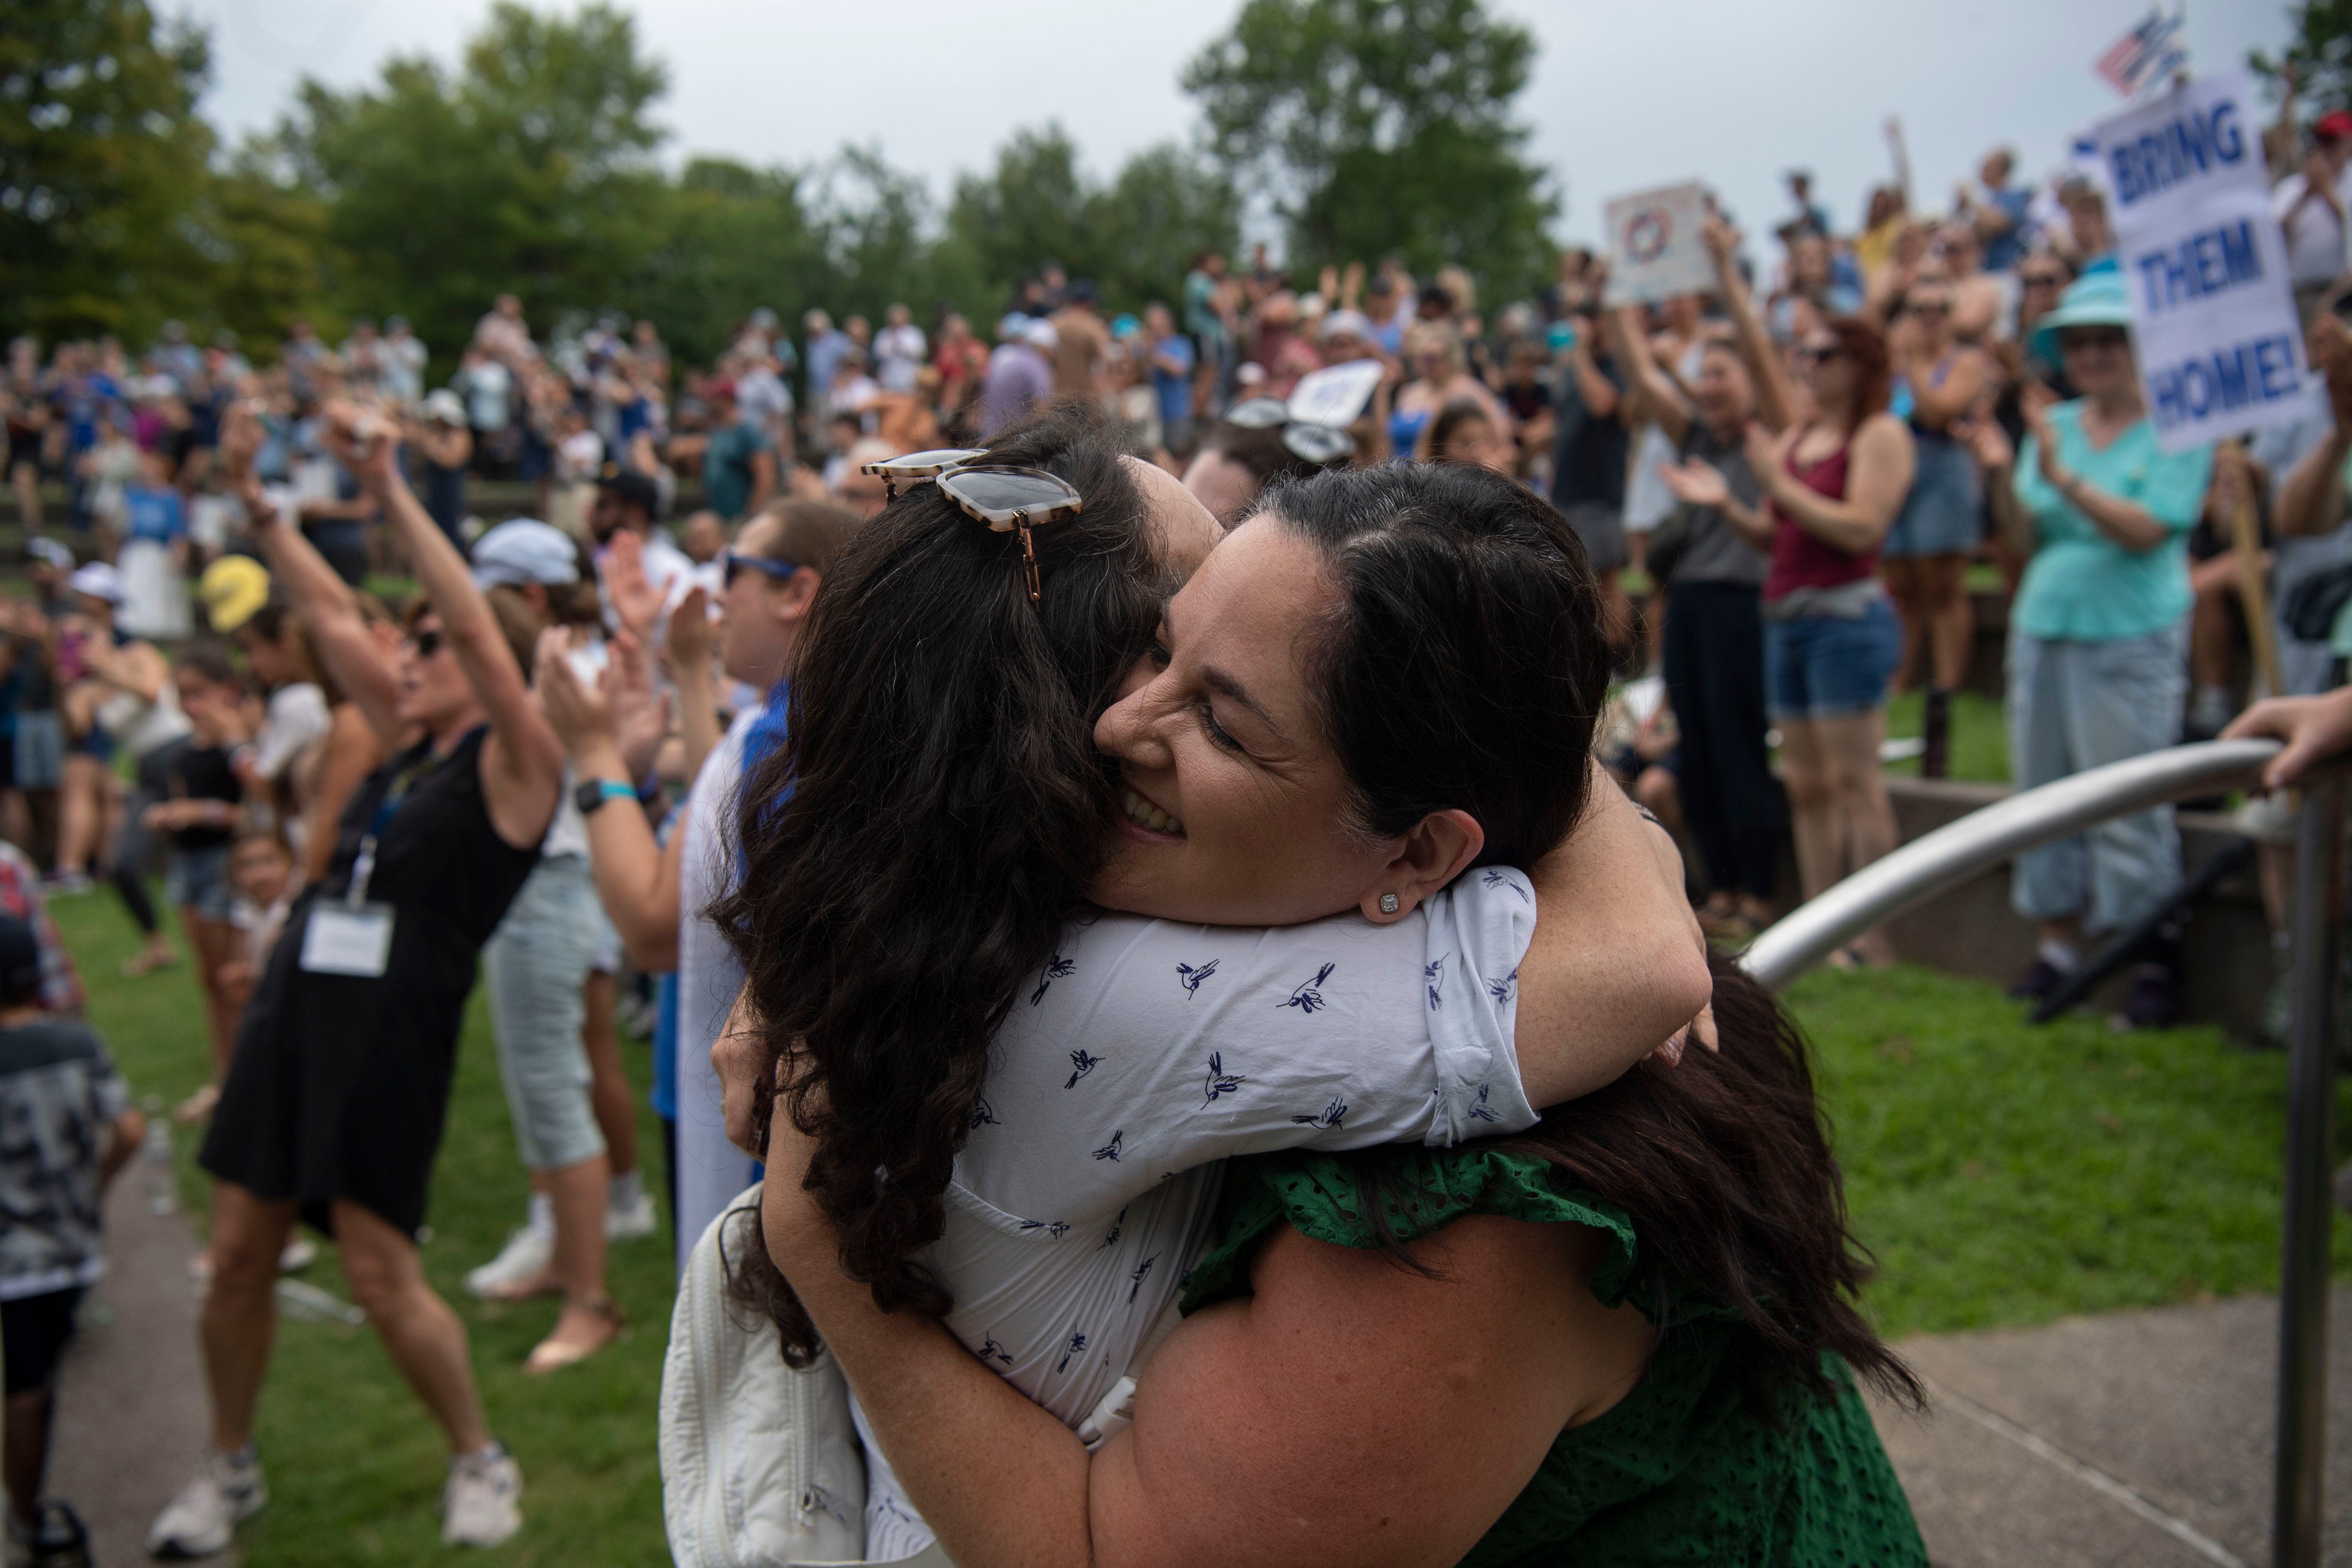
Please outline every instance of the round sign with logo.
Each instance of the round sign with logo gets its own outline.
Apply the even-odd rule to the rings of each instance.
[[[1624,254],[1638,264],[1654,261],[1664,253],[1672,240],[1673,226],[1671,215],[1661,207],[1643,207],[1633,215],[1625,230]]]

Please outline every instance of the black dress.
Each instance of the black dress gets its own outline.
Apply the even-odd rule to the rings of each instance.
[[[298,900],[243,1019],[227,1079],[199,1159],[205,1171],[268,1200],[299,1199],[303,1219],[325,1230],[332,1201],[354,1202],[413,1237],[423,1223],[431,1169],[444,1129],[463,1007],[476,978],[478,956],[538,858],[538,849],[510,847],[493,829],[481,786],[478,758],[487,730],[478,728],[436,763],[425,742],[386,763],[361,785],[342,816],[330,873]],[[299,966],[311,910],[318,900],[345,897],[361,845],[398,778],[413,780],[381,832],[366,900],[396,910],[385,974],[379,979],[310,973]]]

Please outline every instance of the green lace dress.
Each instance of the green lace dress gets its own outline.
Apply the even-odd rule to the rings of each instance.
[[[1571,1562],[1583,1568],[1624,1564],[1764,1564],[1785,1568],[1927,1568],[1927,1555],[1905,1496],[1845,1365],[1831,1358],[1836,1396],[1827,1402],[1793,1388],[1778,1396],[1775,1420],[1759,1415],[1741,1388],[1739,1360],[1748,1331],[1725,1308],[1678,1301],[1648,1372],[1630,1395],[1592,1422],[1562,1432],[1523,1493],[1462,1561],[1464,1568],[1529,1568]],[[1248,1291],[1248,1260],[1260,1238],[1285,1222],[1318,1241],[1359,1247],[1375,1245],[1360,1193],[1371,1160],[1386,1180],[1389,1228],[1402,1238],[1425,1235],[1466,1214],[1592,1226],[1612,1239],[1591,1287],[1604,1305],[1631,1299],[1655,1321],[1654,1305],[1629,1289],[1637,1237],[1623,1210],[1566,1184],[1542,1161],[1473,1145],[1451,1150],[1395,1148],[1344,1157],[1290,1152],[1233,1161],[1226,1177],[1219,1244],[1185,1281],[1184,1311]]]

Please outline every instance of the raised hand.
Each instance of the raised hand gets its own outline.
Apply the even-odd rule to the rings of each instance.
[[[635,635],[641,643],[649,637],[661,609],[661,595],[646,577],[643,563],[643,542],[637,535],[625,529],[613,534],[601,571],[607,596],[625,628]]]
[[[712,652],[714,637],[709,611],[709,596],[706,589],[698,584],[690,588],[670,615],[666,650],[672,670],[680,670],[707,664]]]
[[[1659,474],[1671,493],[1683,503],[1700,507],[1718,508],[1727,503],[1731,498],[1728,483],[1721,471],[1703,459],[1692,458],[1679,464],[1661,464]]]
[[[544,716],[570,755],[577,762],[587,748],[598,742],[615,742],[615,725],[612,704],[602,690],[592,690],[582,682],[569,661],[569,634],[562,627],[551,627],[542,633],[537,647],[533,688]]]
[[[633,779],[642,778],[650,769],[655,756],[668,732],[669,708],[667,694],[656,693],[642,647],[632,634],[624,629],[608,643],[608,658],[598,685],[611,714],[614,740]]]
[[[1979,468],[1988,472],[2005,471],[2013,466],[2015,455],[2014,448],[2005,431],[1996,420],[1979,416],[1964,422],[1955,431],[1968,445]]]

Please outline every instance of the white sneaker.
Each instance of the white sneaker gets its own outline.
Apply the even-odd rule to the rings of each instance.
[[[236,1525],[257,1512],[267,1501],[268,1494],[258,1461],[235,1464],[229,1457],[215,1450],[207,1454],[192,1479],[156,1519],[147,1537],[147,1552],[158,1558],[196,1559],[218,1553],[230,1545]]]
[[[512,1232],[499,1253],[490,1261],[469,1271],[465,1278],[465,1287],[473,1296],[488,1298],[506,1295],[543,1276],[551,1262],[553,1237],[528,1225]]]
[[[487,1548],[499,1545],[519,1531],[523,1521],[518,1506],[522,1479],[516,1461],[499,1446],[451,1460],[444,1498],[444,1544]]]
[[[652,1237],[657,1232],[658,1217],[654,1199],[649,1193],[640,1190],[631,1205],[608,1206],[605,1222],[607,1241],[625,1241]]]

